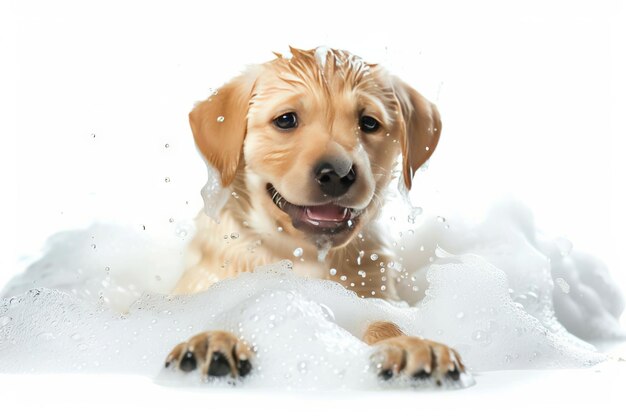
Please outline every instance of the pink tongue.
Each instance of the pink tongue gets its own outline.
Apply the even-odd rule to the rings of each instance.
[[[312,206],[306,207],[305,212],[307,217],[313,220],[320,221],[333,221],[338,222],[343,221],[347,218],[348,214],[348,210],[346,208],[331,204],[326,205],[318,206]]]

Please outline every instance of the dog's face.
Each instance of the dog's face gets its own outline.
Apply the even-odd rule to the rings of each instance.
[[[403,154],[403,179],[410,189],[413,172],[429,158],[436,146],[441,128],[436,108],[415,91],[377,66],[370,65],[346,51],[320,49],[308,51],[292,49],[292,58],[281,57],[252,69],[224,86],[213,96],[196,106],[189,116],[196,143],[207,160],[220,172],[223,185],[232,187],[248,204],[248,217],[252,227],[274,231],[279,227],[294,238],[307,241],[318,246],[342,246],[376,215],[382,202],[381,193],[391,179],[394,166],[399,154]]]

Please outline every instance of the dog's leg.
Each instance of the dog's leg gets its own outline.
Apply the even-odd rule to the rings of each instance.
[[[390,322],[374,322],[369,325],[363,338],[366,343],[377,348],[376,352],[372,355],[372,362],[377,367],[379,376],[386,380],[404,374],[416,379],[424,379],[433,378],[439,385],[445,377],[456,381],[465,370],[459,354],[453,349],[445,345],[425,339],[405,335],[398,326]]]
[[[247,344],[231,333],[223,331],[209,331],[195,335],[187,341],[177,345],[166,358],[165,367],[172,366],[185,372],[190,372],[200,367],[201,377],[222,377],[227,375],[245,377],[252,369],[250,360],[254,354]]]

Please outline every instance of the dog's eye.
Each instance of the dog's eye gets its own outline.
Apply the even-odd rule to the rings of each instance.
[[[297,127],[297,116],[294,112],[289,112],[277,117],[273,120],[273,124],[278,128],[282,130],[288,130]]]
[[[360,129],[366,133],[371,133],[377,131],[380,126],[379,122],[375,119],[373,117],[367,116],[362,116],[360,119],[360,124],[359,122]]]

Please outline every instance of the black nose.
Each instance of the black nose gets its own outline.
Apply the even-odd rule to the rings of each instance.
[[[317,167],[315,171],[315,178],[321,189],[324,194],[329,196],[336,197],[340,196],[346,193],[350,187],[356,180],[356,174],[354,166],[351,166],[347,174],[340,176],[333,165],[327,162],[322,162]]]

